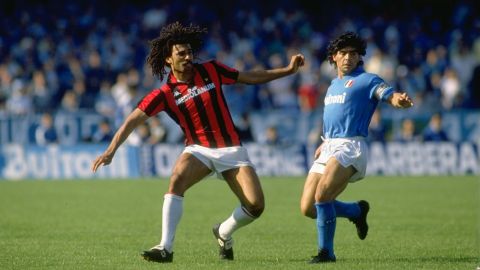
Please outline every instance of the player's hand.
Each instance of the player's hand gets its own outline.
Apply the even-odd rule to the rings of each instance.
[[[399,101],[398,99],[398,104],[403,108],[409,108],[413,106],[413,102],[411,98],[406,94],[408,93],[403,93],[400,97]]]
[[[299,68],[300,67],[304,65],[305,58],[304,55],[300,54],[296,54],[291,57],[291,60],[289,64],[289,68],[292,72],[293,73],[297,72]]]
[[[395,93],[391,96],[390,103],[390,104],[396,108],[409,108],[413,106],[413,102],[409,96],[405,93]]]
[[[406,93],[402,93],[399,98],[398,103],[401,108],[408,108],[413,106],[413,102],[410,98]]]
[[[113,155],[111,155],[104,153],[95,159],[92,165],[92,171],[95,173],[100,166],[103,165],[103,166],[108,165],[110,164],[113,158]]]

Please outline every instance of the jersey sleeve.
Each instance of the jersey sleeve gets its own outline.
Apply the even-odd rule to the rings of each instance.
[[[217,72],[221,80],[221,83],[227,85],[236,83],[238,79],[239,71],[224,64],[213,59],[212,64],[214,65]]]
[[[137,107],[149,116],[153,116],[164,110],[166,101],[165,100],[165,93],[160,89],[155,89],[146,95],[137,105]]]
[[[386,101],[393,94],[394,90],[393,88],[382,79],[380,78],[381,77],[374,75],[371,81],[370,88],[370,98],[376,98],[377,100]]]

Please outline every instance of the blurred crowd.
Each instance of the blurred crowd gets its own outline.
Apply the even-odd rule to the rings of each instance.
[[[85,141],[108,141],[116,127],[146,93],[162,84],[158,79],[152,76],[145,60],[149,50],[148,41],[156,37],[163,25],[178,20],[184,23],[194,23],[209,28],[202,51],[196,53],[199,60],[216,59],[241,71],[262,67],[275,68],[286,64],[291,54],[301,52],[306,56],[306,65],[300,73],[261,85],[233,85],[225,88],[225,94],[232,113],[240,129],[249,129],[251,114],[278,112],[302,116],[298,123],[303,134],[313,137],[319,123],[326,89],[335,74],[325,57],[328,41],[341,32],[352,29],[368,41],[367,54],[364,58],[366,70],[378,74],[396,88],[407,91],[417,105],[402,117],[411,121],[419,117],[429,117],[457,109],[480,109],[480,17],[474,1],[402,1],[394,5],[375,0],[351,1],[343,0],[322,4],[315,1],[239,1],[235,2],[199,1],[118,1],[112,6],[111,2],[83,1],[76,3],[57,1],[20,1],[0,3],[0,117],[38,116],[36,126],[43,127],[58,114],[93,112],[103,117],[94,133]],[[152,143],[165,141],[168,129],[159,117],[138,130],[135,140]],[[279,127],[273,125],[265,128],[265,133],[260,136],[249,134],[247,140],[275,142]],[[403,113],[390,111],[388,106],[381,105],[378,122],[382,123],[382,116]],[[53,133],[39,140],[35,133],[35,141],[59,141]],[[403,140],[404,134],[395,134],[390,138]]]

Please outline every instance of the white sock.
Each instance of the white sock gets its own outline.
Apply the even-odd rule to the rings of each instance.
[[[219,234],[224,240],[228,240],[230,239],[232,234],[238,229],[246,225],[247,225],[255,220],[255,217],[248,213],[242,206],[238,206],[233,212],[231,216],[222,223],[221,224],[219,228]]]
[[[172,252],[176,229],[180,221],[183,211],[183,197],[177,195],[171,194],[165,194],[164,199],[162,214],[162,237],[159,245],[158,245],[153,248],[161,249],[165,249],[170,252]]]

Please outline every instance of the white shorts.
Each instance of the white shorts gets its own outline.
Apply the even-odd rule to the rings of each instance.
[[[190,153],[198,159],[203,163],[211,170],[212,170],[212,174],[216,172],[217,178],[224,179],[221,173],[227,170],[244,166],[249,166],[255,169],[254,165],[250,160],[246,148],[242,146],[227,147],[221,148],[209,148],[194,144],[188,146],[184,149],[183,153]]]
[[[321,145],[321,154],[314,162],[309,172],[311,172],[323,174],[325,170],[326,164],[331,157],[333,157],[344,167],[353,166],[357,171],[349,180],[349,182],[355,182],[365,177],[366,171],[368,150],[367,145],[363,137],[355,137],[351,138],[342,138],[328,139]]]

